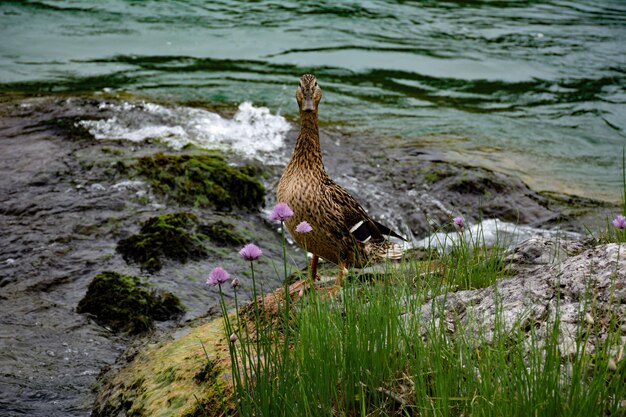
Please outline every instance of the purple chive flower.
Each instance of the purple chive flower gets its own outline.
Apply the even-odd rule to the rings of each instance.
[[[235,343],[238,339],[237,335],[234,333],[230,335],[229,340],[233,343]]]
[[[620,230],[622,230],[626,228],[626,217],[622,215],[618,215],[612,222],[615,227]]]
[[[463,231],[465,224],[464,226],[464,221],[462,217],[458,216],[453,219],[453,223],[462,231]]]
[[[262,254],[262,250],[254,244],[251,243],[246,245],[239,251],[239,255],[244,259],[248,261],[254,261],[258,259],[259,259]]]
[[[207,281],[207,285],[212,286],[220,285],[225,282],[229,280],[229,275],[222,267],[217,267],[212,270]]]
[[[311,226],[308,222],[304,221],[303,221],[297,225],[296,228],[296,232],[301,233],[308,233],[312,231],[313,230]]]
[[[284,221],[288,219],[293,216],[293,212],[289,206],[285,203],[279,202],[272,210],[269,216],[270,220],[277,221]]]

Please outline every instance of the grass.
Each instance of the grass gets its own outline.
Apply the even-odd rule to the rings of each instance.
[[[222,304],[227,334],[238,334],[239,340],[229,345],[234,386],[235,416],[333,416],[350,417],[423,416],[442,417],[609,416],[626,415],[626,362],[623,358],[622,321],[614,308],[615,281],[605,311],[597,312],[594,288],[589,288],[579,305],[578,318],[573,349],[564,345],[561,323],[560,294],[556,291],[556,308],[545,317],[528,322],[521,316],[511,325],[494,285],[496,309],[491,326],[483,328],[471,317],[459,318],[446,309],[446,302],[455,291],[490,287],[506,275],[506,255],[510,248],[502,241],[486,249],[482,230],[473,233],[455,220],[457,237],[440,243],[441,251],[429,250],[425,260],[406,259],[396,266],[389,265],[381,278],[370,282],[349,279],[342,289],[340,301],[312,291],[291,309],[286,285],[274,319],[260,319],[267,309],[262,298],[253,297],[253,320],[242,317],[237,309],[235,323],[229,320],[223,297]],[[607,226],[594,238],[598,244],[626,242],[626,229],[615,227],[607,218]],[[626,215],[626,152],[622,172],[624,185],[622,214]],[[595,322],[590,310],[603,318]]]
[[[539,323],[506,325],[502,306],[497,308],[493,327],[482,331],[469,320],[454,319],[444,313],[445,302],[455,290],[488,287],[504,275],[506,247],[485,248],[480,244],[481,234],[472,237],[467,230],[456,234],[466,236],[439,254],[432,253],[425,260],[407,259],[396,265],[388,265],[385,274],[370,282],[349,279],[341,291],[341,301],[310,292],[287,312],[282,304],[272,320],[259,320],[265,309],[260,298],[253,305],[255,313],[226,323],[227,334],[236,333],[240,340],[230,344],[232,371],[234,378],[237,415],[274,416],[555,416],[625,415],[626,383],[626,361],[614,359],[621,343],[619,322],[614,312],[604,312],[609,324],[582,322],[576,333],[574,353],[562,354],[559,311]],[[595,342],[595,351],[587,352],[591,337]],[[579,312],[582,316],[592,302],[591,290],[589,303]]]

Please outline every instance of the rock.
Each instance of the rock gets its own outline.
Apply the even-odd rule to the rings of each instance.
[[[96,322],[117,332],[125,332],[131,334],[138,334],[154,329],[153,320],[166,321],[180,316],[185,310],[179,299],[171,293],[164,293],[160,294],[152,291],[148,291],[138,278],[107,271],[97,275],[89,285],[87,293],[77,306],[77,313],[87,313],[92,314]]]
[[[499,316],[503,332],[524,331],[528,337],[527,347],[540,345],[552,335],[552,330],[558,314],[558,337],[559,353],[564,360],[578,352],[577,336],[580,325],[593,327],[585,347],[585,354],[593,355],[612,319],[621,324],[626,316],[626,253],[616,244],[589,247],[574,241],[553,242],[540,238],[532,238],[510,252],[510,262],[521,264],[518,275],[504,279],[485,289],[453,292],[435,298],[423,304],[417,318],[424,324],[424,330],[431,323],[443,318],[443,331],[452,337],[463,327],[462,336],[477,347],[492,342],[495,335],[494,328]],[[229,363],[228,338],[223,325],[223,319],[219,318],[193,329],[184,336],[140,349],[138,354],[121,371],[109,373],[100,388],[93,416],[129,415],[148,416],[158,414],[171,416],[206,415],[219,415],[217,398],[232,406],[232,385]],[[279,310],[269,307],[281,302],[282,288],[264,296],[264,320],[269,320]],[[609,362],[609,368],[617,370],[623,355],[623,345]],[[249,317],[251,305],[242,307],[241,317]],[[406,313],[404,317],[408,322],[414,320]],[[429,337],[425,330],[421,337]],[[566,254],[571,250],[572,256]]]
[[[476,223],[484,219],[498,219],[505,222],[545,229],[558,228],[565,231],[582,232],[595,229],[615,210],[617,205],[573,196],[540,192],[530,189],[523,181],[510,175],[481,168],[447,161],[434,150],[421,148],[417,146],[399,147],[365,135],[353,144],[351,138],[338,138],[340,134],[336,132],[321,132],[321,142],[325,164],[331,177],[350,191],[370,214],[380,221],[403,233],[408,228],[415,237],[423,237],[450,227],[452,218],[461,214],[468,223]]]
[[[563,261],[568,257],[576,255],[586,249],[592,247],[593,240],[572,240],[564,239],[558,240],[541,236],[533,236],[511,249],[505,259],[506,270],[510,272],[522,272],[536,267],[540,265],[548,265]]]
[[[150,285],[177,293],[187,308],[185,319],[193,321],[217,306],[218,294],[205,288],[206,273],[218,263],[241,279],[241,295],[249,293],[249,272],[234,249],[239,234],[263,247],[264,257],[254,269],[265,292],[282,285],[283,277],[269,260],[282,257],[276,225],[265,220],[260,208],[261,180],[269,189],[284,165],[264,166],[262,176],[253,164],[229,153],[226,165],[211,153],[185,147],[179,151],[166,150],[158,139],[142,143],[94,138],[84,127],[83,120],[111,119],[116,114],[111,103],[120,104],[133,97],[74,97],[59,95],[27,98],[4,97],[0,102],[0,217],[4,239],[0,261],[0,305],[5,333],[17,336],[3,340],[8,355],[0,355],[1,380],[4,396],[16,404],[20,412],[27,415],[88,414],[93,395],[91,389],[102,366],[112,365],[131,339],[108,331],[74,310],[95,275],[105,270],[136,276],[140,271],[136,264],[127,264],[116,251],[116,243],[136,232],[143,221],[170,212],[191,212],[202,221],[193,233],[207,235],[215,245],[207,248],[209,254],[198,261],[164,263],[162,270],[150,275]],[[524,213],[520,218],[538,227],[559,225],[579,232],[586,223],[577,216],[604,207],[596,202],[536,193],[512,177],[481,171],[473,175],[474,168],[446,162],[432,152],[422,149],[387,147],[382,138],[341,136],[325,127],[322,132],[323,159],[332,177],[349,189],[375,217],[404,233],[406,224],[417,237],[425,235],[434,223],[438,228],[461,210],[470,222],[479,216],[481,206],[491,215],[509,218],[518,210]],[[236,166],[235,185],[244,184],[244,193],[222,197],[221,191],[216,198],[218,205],[190,194],[209,195],[204,177],[223,173]],[[200,372],[199,380],[211,379],[213,369],[207,369],[201,353],[191,375]],[[276,159],[285,161],[292,149],[297,133],[294,128]],[[173,385],[182,373],[178,371],[162,373],[159,383]],[[289,245],[286,254],[302,266],[305,256]],[[70,340],[72,353],[68,362],[59,353]],[[145,157],[146,172],[137,179],[141,158]],[[225,288],[225,297],[232,303],[232,288]],[[273,205],[273,192],[265,195],[267,205]],[[180,399],[164,396],[174,404],[182,404]],[[220,178],[211,181],[226,190]],[[173,160],[181,164],[185,169],[172,167]],[[224,220],[236,227],[218,226]],[[165,166],[162,173],[156,167],[157,161]],[[33,397],[55,400],[32,402]],[[139,390],[135,390],[138,399],[145,403]],[[173,190],[177,198],[164,195]],[[601,322],[593,312],[589,312],[597,323]],[[168,181],[181,181],[181,187]],[[150,157],[161,151],[162,157]],[[54,357],[44,352],[58,352]]]
[[[92,416],[97,417],[124,416],[155,416],[159,415],[176,416],[211,416],[222,415],[224,401],[228,404],[232,391],[230,369],[229,342],[226,338],[222,318],[218,318],[208,323],[191,329],[182,337],[138,348],[130,355],[133,359],[120,371],[113,369],[100,379],[96,401],[94,405]],[[228,415],[232,415],[234,410],[230,409]]]
[[[531,338],[530,329],[534,329],[534,338],[540,342],[548,337],[557,316],[559,317],[559,344],[561,355],[566,356],[575,352],[577,331],[581,323],[600,326],[600,330],[590,335],[587,348],[588,353],[594,353],[596,343],[602,342],[595,335],[604,334],[609,323],[613,318],[622,324],[626,318],[626,252],[617,244],[610,244],[589,248],[574,256],[562,259],[554,255],[555,242],[544,242],[538,245],[539,240],[531,240],[513,251],[511,257],[525,263],[524,268],[518,268],[518,275],[500,280],[493,286],[477,290],[460,291],[436,297],[423,305],[420,312],[420,320],[425,323],[443,318],[448,331],[454,333],[461,325],[466,336],[479,335],[476,344],[493,339],[496,320],[501,319],[502,328],[507,332],[516,329],[524,330]],[[570,242],[570,246],[578,247],[578,244]],[[530,256],[519,256],[523,253],[530,253]]]
[[[139,158],[135,167],[139,175],[147,177],[153,187],[159,194],[180,204],[205,207],[214,207],[220,210],[230,210],[234,208],[256,209],[261,206],[264,200],[265,188],[254,176],[256,171],[250,166],[234,167],[228,164],[224,157],[215,152],[204,151],[193,155],[187,154],[182,155],[157,153],[152,155]]]
[[[147,177],[137,175],[136,166],[140,158],[160,152],[170,155],[208,155],[213,153],[195,149],[167,150],[159,140],[140,143],[122,140],[96,139],[79,124],[83,120],[111,119],[115,114],[108,102],[123,103],[124,98],[109,101],[103,97],[73,97],[58,95],[43,97],[1,97],[0,102],[0,221],[3,237],[0,253],[0,309],[3,313],[1,327],[10,337],[3,340],[0,347],[11,354],[0,355],[2,397],[10,400],[18,414],[37,416],[62,415],[89,415],[94,396],[92,389],[101,368],[113,364],[134,338],[107,330],[86,314],[77,314],[76,308],[95,276],[103,271],[115,271],[128,276],[139,276],[142,272],[136,263],[128,264],[116,250],[117,242],[137,232],[144,221],[167,213],[188,211],[198,217],[200,226],[194,232],[211,238],[203,241],[208,254],[201,259],[185,262],[163,262],[162,269],[145,277],[150,288],[158,288],[175,294],[187,308],[183,320],[192,321],[217,308],[219,293],[206,288],[206,274],[218,264],[241,279],[240,300],[249,298],[249,268],[238,255],[237,238],[253,241],[263,249],[264,257],[255,267],[257,278],[266,290],[281,286],[283,279],[268,260],[281,258],[282,251],[275,224],[268,222],[258,206],[217,210],[214,206],[184,205],[162,195]],[[248,167],[239,173],[265,181],[268,177],[265,171],[234,155],[225,153],[227,167]],[[291,246],[286,247],[288,257],[303,263],[304,257]],[[177,325],[170,321],[156,324],[159,332]],[[233,290],[229,287],[223,290],[228,301],[232,303]],[[70,341],[72,352],[61,355],[67,348],[61,345]],[[55,399],[51,401],[32,401],[33,398]],[[56,352],[54,358],[46,354],[48,350]]]
[[[199,232],[207,236],[217,245],[226,246],[244,245],[247,241],[236,229],[235,225],[231,223],[220,220],[209,225],[200,225]]]
[[[191,259],[199,259],[208,254],[203,244],[203,236],[196,233],[199,226],[199,219],[191,213],[181,212],[162,215],[153,217],[143,222],[140,232],[118,242],[117,249],[127,262],[133,261],[138,263],[150,273],[162,269],[162,257],[176,260],[183,263]]]

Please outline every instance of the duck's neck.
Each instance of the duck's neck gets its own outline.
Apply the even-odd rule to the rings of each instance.
[[[319,132],[317,114],[316,112],[306,112],[302,111],[300,114],[300,133],[297,140],[292,158],[292,163],[297,164],[304,164],[310,168],[315,168],[320,169],[325,172],[322,160],[322,156],[319,138]]]

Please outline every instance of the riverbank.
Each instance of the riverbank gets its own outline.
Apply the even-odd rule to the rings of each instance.
[[[139,141],[96,139],[80,121],[112,120],[127,110],[125,103],[136,103],[139,111],[146,106],[133,97],[87,96],[4,97],[0,105],[0,214],[3,233],[0,257],[1,358],[1,382],[0,407],[7,415],[58,416],[88,416],[95,395],[90,391],[102,369],[112,365],[134,339],[111,331],[75,311],[93,277],[106,270],[143,277],[154,288],[176,294],[187,309],[180,326],[205,320],[217,314],[217,295],[204,287],[207,273],[216,263],[244,275],[237,258],[237,247],[207,242],[207,257],[183,263],[165,259],[161,270],[148,273],[135,263],[127,263],[117,249],[119,241],[138,232],[143,222],[162,213],[190,212],[206,224],[229,222],[242,237],[263,247],[270,260],[280,258],[276,227],[265,220],[264,209],[274,204],[273,186],[293,146],[297,132],[293,124],[279,147],[271,150],[272,162],[260,162],[238,153],[236,148],[222,152],[229,164],[239,167],[249,166],[249,172],[265,184],[265,206],[221,208],[176,202],[159,193],[147,177],[134,176],[132,168],[138,159],[161,152],[173,155],[197,155],[205,152],[194,147],[168,148],[158,136]],[[447,163],[434,150],[415,148],[389,148],[381,139],[364,136],[358,144],[328,127],[321,133],[325,164],[332,177],[353,192],[371,214],[417,239],[448,224],[451,217],[462,214],[469,223],[478,221],[479,214],[536,229],[584,233],[584,226],[593,228],[615,213],[612,205],[566,195],[542,194],[529,189],[523,182],[503,174]],[[282,283],[269,262],[258,265],[264,292],[274,289]],[[175,330],[179,324],[168,322],[157,325],[156,333]],[[289,259],[304,260],[304,254],[289,246]]]

